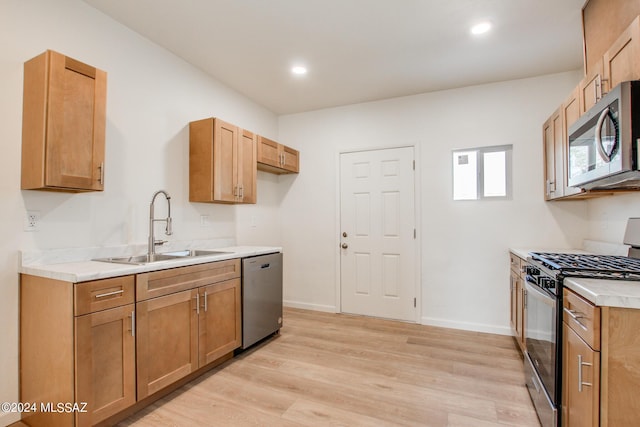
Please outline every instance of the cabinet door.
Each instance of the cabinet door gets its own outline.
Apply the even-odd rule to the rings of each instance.
[[[563,196],[563,191],[564,187],[562,181],[564,168],[562,163],[564,162],[562,144],[562,117],[560,109],[557,109],[543,125],[544,162],[545,174],[545,200],[551,200]]]
[[[76,338],[75,354],[76,368],[76,402],[87,402],[88,412],[77,412],[77,425],[82,426],[93,425],[127,408],[136,402],[135,375],[135,347],[133,326],[134,322],[134,304],[124,306],[80,316],[75,318]]]
[[[106,73],[95,68],[53,51],[49,51],[25,63],[23,115],[22,178],[22,189],[47,189],[67,191],[103,191],[106,112]]]
[[[603,60],[601,59],[591,67],[591,72],[579,83],[580,107],[580,114],[584,113],[597,103],[608,90],[607,80],[604,76],[604,71]]]
[[[203,366],[227,354],[240,346],[242,341],[241,320],[241,294],[240,279],[234,279],[200,288],[201,295],[200,299],[201,303],[199,314],[200,318],[199,325],[200,330],[199,343],[199,365]]]
[[[563,322],[563,350],[564,354],[563,361],[563,414],[564,418],[563,425],[580,427],[599,426],[600,362],[600,353],[590,348],[567,324]]]
[[[136,332],[137,344],[138,399],[140,400],[152,394],[182,378],[198,368],[198,292],[194,289],[143,301],[136,304],[137,324]]]
[[[510,323],[513,334],[517,337],[517,305],[518,299],[517,286],[517,282],[520,276],[512,270],[510,273]]]
[[[516,282],[517,297],[516,306],[516,336],[520,345],[522,351],[524,352],[526,348],[526,344],[524,332],[524,327],[526,316],[525,312],[526,308],[526,291],[523,282],[522,278],[518,278]]]
[[[258,138],[258,145],[257,150],[258,156],[257,161],[262,164],[269,165],[275,167],[280,167],[280,161],[279,144],[276,142],[264,137],[260,136]]]
[[[256,135],[246,130],[241,130],[238,145],[238,151],[237,172],[239,189],[235,189],[239,200],[243,203],[256,203],[257,197],[256,189],[257,183],[257,146]]]
[[[584,192],[582,189],[568,186],[568,175],[569,171],[568,166],[568,160],[569,156],[568,149],[569,145],[568,132],[569,127],[579,119],[580,115],[580,90],[578,86],[562,104],[562,123],[563,127],[562,132],[562,141],[563,165],[562,184],[564,188],[564,196],[570,196]]]
[[[288,171],[296,173],[300,172],[299,171],[299,152],[296,150],[286,146],[282,146],[282,167]]]
[[[623,81],[640,79],[640,17],[636,17],[629,27],[623,32],[604,55],[604,75],[611,89]]]
[[[214,126],[213,161],[213,200],[225,202],[235,202],[238,190],[237,186],[238,138],[238,128],[233,125],[216,118]]]

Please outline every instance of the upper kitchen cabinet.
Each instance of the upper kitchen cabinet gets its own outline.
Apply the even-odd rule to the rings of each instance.
[[[193,202],[226,203],[256,203],[257,158],[256,135],[217,118],[208,118],[189,123],[189,200]]]
[[[583,19],[584,63],[585,75],[592,75],[598,63],[605,54],[625,30],[640,13],[640,2],[636,1],[622,0],[588,0],[583,7],[582,15]]]
[[[604,68],[604,79],[608,82],[609,88],[613,88],[624,81],[635,80],[640,79],[640,16],[637,16],[632,22],[620,35],[605,53],[603,58]]]
[[[267,172],[278,174],[299,173],[299,152],[296,150],[261,136],[258,136],[258,169]]]
[[[545,200],[550,200],[564,196],[564,191],[563,179],[564,169],[563,140],[562,135],[563,127],[561,109],[558,109],[551,115],[543,125],[543,143],[544,147],[543,152],[544,157],[545,185]]]
[[[105,129],[106,115],[106,73],[98,69],[56,52],[48,50],[24,64],[23,121],[22,142],[22,168],[21,189],[75,192],[90,191],[102,191],[104,187]]]

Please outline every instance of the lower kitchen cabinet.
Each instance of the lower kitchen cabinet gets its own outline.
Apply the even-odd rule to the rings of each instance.
[[[22,413],[22,420],[31,427],[84,426],[93,425],[117,413],[135,403],[135,346],[132,327],[132,320],[134,296],[134,276],[127,276],[81,283],[73,283],[22,274],[20,288],[20,402],[35,403],[37,411]]]
[[[595,306],[577,293],[565,288],[564,292],[563,357],[563,377],[562,420],[563,426],[595,426],[612,427],[637,425],[640,418],[640,402],[636,396],[636,391],[640,389],[640,337],[638,333],[640,329],[640,309],[599,306]]]
[[[524,323],[526,318],[525,313],[525,301],[524,276],[523,269],[526,261],[511,253],[510,256],[510,321],[512,332],[523,354],[526,348],[524,332]]]
[[[200,309],[199,318],[199,365],[204,366],[214,361],[240,347],[242,343],[241,314],[241,286],[240,279],[238,278],[201,288],[203,305]]]
[[[137,360],[138,376],[138,398],[142,399],[158,391],[193,372],[198,368],[198,316],[196,312],[196,298],[197,290],[189,290],[145,301],[136,304],[137,322],[137,342],[138,356]]]
[[[599,425],[599,395],[600,391],[599,382],[600,374],[599,352],[593,349],[581,339],[579,335],[564,322],[563,327],[563,373],[564,377],[563,392],[563,410],[562,417],[564,426],[586,427]]]
[[[136,303],[137,323],[137,338],[138,400],[147,397],[188,375],[232,352],[241,345],[240,286],[240,278],[229,280]]]
[[[234,356],[233,351],[241,346],[241,298],[240,259],[228,260],[80,283],[75,283],[22,274],[20,281],[20,402],[36,403],[37,411],[22,413],[22,421],[32,427],[52,427],[109,425],[124,413],[139,409],[176,387],[178,381],[186,381]]]
[[[240,260],[230,260],[141,274],[137,276],[138,298],[142,300],[145,296],[160,295],[136,303],[137,322],[137,338],[138,400],[147,397],[199,369],[229,355],[241,345]]]
[[[75,318],[76,338],[75,356],[76,372],[76,386],[78,402],[87,402],[87,407],[92,409],[87,412],[81,412],[77,414],[78,425],[93,425],[127,408],[136,402],[135,347],[133,327],[135,316],[133,303],[128,305],[81,316]]]

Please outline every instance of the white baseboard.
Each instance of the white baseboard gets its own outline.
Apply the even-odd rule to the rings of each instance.
[[[0,412],[0,426],[5,426],[5,427],[16,422],[20,421],[20,413],[8,413]]]
[[[503,335],[513,335],[510,327],[499,326],[475,323],[467,322],[461,322],[444,319],[440,319],[425,317],[421,317],[421,324],[425,325],[470,331],[488,333]]]
[[[337,313],[336,307],[334,306],[323,305],[306,303],[286,300],[282,302],[284,306],[287,307],[302,309],[332,313]]]

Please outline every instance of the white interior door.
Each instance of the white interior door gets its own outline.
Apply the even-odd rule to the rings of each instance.
[[[340,264],[341,296],[341,312],[412,321],[416,321],[416,276],[414,151],[413,147],[399,148],[346,153],[340,155],[340,190],[341,260]]]

